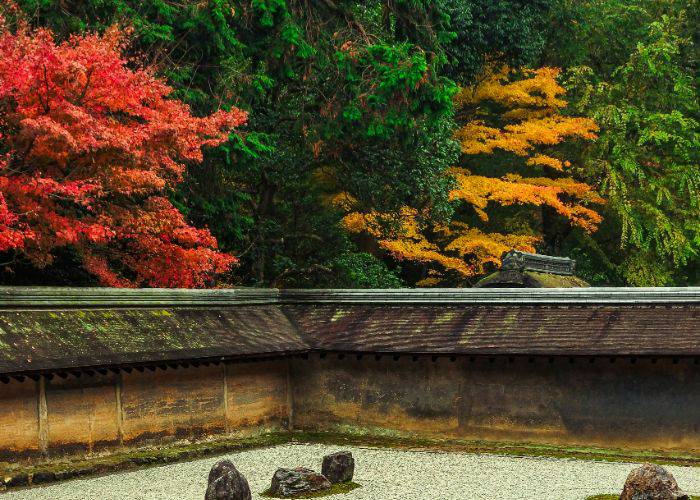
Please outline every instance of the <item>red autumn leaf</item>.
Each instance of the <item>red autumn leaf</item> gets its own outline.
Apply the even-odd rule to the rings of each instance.
[[[215,238],[207,230],[191,227],[163,194],[180,182],[188,164],[202,161],[202,146],[216,146],[226,141],[231,131],[245,122],[246,113],[235,108],[200,118],[192,115],[187,105],[169,96],[173,90],[149,68],[131,69],[123,56],[124,36],[116,27],[101,35],[74,36],[58,44],[49,30],[23,30],[0,33],[0,151],[5,153],[0,159],[0,251],[18,251],[40,268],[50,263],[57,248],[71,246],[80,257],[86,270],[94,274],[106,286],[205,287],[214,275],[226,271],[237,261],[235,257],[218,251]]]

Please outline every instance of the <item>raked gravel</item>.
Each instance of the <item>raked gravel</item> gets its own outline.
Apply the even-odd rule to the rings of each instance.
[[[487,455],[447,452],[406,451],[357,447],[349,447],[356,460],[355,481],[363,486],[348,494],[332,497],[341,500],[379,500],[480,499],[519,500],[526,499],[549,500],[581,500],[592,494],[620,492],[627,475],[637,464],[542,458]],[[74,480],[46,486],[12,491],[0,495],[0,500],[203,500],[209,468],[223,456],[85,479]],[[276,468],[302,466],[320,470],[322,455],[341,448],[332,446],[293,444],[226,454],[248,479],[254,499],[261,498],[259,493],[266,489]],[[700,468],[671,466],[667,467],[685,492],[700,495]]]

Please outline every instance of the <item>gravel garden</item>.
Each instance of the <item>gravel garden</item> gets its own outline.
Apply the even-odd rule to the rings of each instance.
[[[565,459],[484,455],[450,452],[409,451],[359,447],[348,447],[355,460],[354,482],[361,486],[336,494],[333,498],[352,500],[488,499],[584,500],[592,496],[620,492],[628,475],[639,464]],[[3,500],[80,500],[88,499],[201,500],[207,488],[207,477],[212,466],[223,458],[230,459],[248,481],[253,499],[268,498],[262,494],[270,487],[271,479],[278,467],[305,467],[319,472],[323,456],[339,450],[329,445],[290,444],[233,453],[222,456],[54,484],[41,487],[10,491],[2,495]],[[695,467],[669,466],[665,468],[674,476],[681,489],[689,495],[700,495],[700,469]]]

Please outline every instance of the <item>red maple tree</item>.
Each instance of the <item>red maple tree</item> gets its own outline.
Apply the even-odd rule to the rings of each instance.
[[[235,108],[201,118],[192,116],[188,105],[169,97],[172,89],[149,68],[131,69],[123,55],[126,36],[115,27],[102,34],[76,36],[57,44],[51,31],[21,28],[16,31],[2,30],[0,43],[0,252],[15,252],[29,259],[35,267],[50,265],[58,248],[71,247],[87,270],[107,286],[203,287],[218,273],[226,271],[236,262],[236,257],[217,251],[217,242],[207,229],[192,228],[164,195],[181,180],[187,164],[202,162],[202,147],[222,144],[234,128],[246,122],[246,113]]]

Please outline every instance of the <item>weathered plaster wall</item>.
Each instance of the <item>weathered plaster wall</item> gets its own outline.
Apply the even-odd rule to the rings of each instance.
[[[121,400],[123,416],[123,438],[126,443],[154,440],[158,441],[164,438],[194,438],[202,435],[223,433],[225,427],[224,416],[224,388],[222,367],[212,365],[207,367],[191,367],[174,370],[136,371],[122,374]]]
[[[39,449],[39,442],[37,382],[26,378],[22,381],[11,380],[6,384],[0,384],[0,459],[5,459],[20,455],[36,453]]]
[[[693,359],[648,359],[612,358],[576,359],[571,358],[386,356],[312,355],[308,357],[255,362],[149,369],[61,376],[0,383],[0,461],[43,455],[80,454],[147,443],[155,444],[220,435],[240,435],[292,427],[297,430],[356,432],[442,438],[478,439],[632,448],[700,451],[700,368]]]
[[[694,360],[642,359],[619,358],[611,362],[609,358],[588,359],[507,357],[495,358],[444,357],[440,358],[403,356],[396,360],[392,357],[346,356],[341,359],[330,353],[324,360],[317,355],[307,360],[295,360],[292,370],[295,408],[295,428],[352,432],[400,433],[428,437],[444,437],[634,448],[700,450],[700,370]]]
[[[116,412],[117,404],[115,384],[117,376],[113,374],[104,375],[96,373],[91,376],[84,374],[79,377],[68,375],[65,379],[57,376],[45,381],[46,417],[46,430],[47,444],[49,451],[55,454],[77,452],[91,452],[119,443],[119,432]]]
[[[437,363],[421,360],[413,364],[411,356],[405,356],[394,362],[390,356],[377,361],[374,356],[365,355],[359,361],[356,356],[348,356],[341,360],[331,354],[323,360],[317,354],[306,360],[295,360],[292,370],[295,408],[295,428],[307,430],[335,430],[347,427],[386,429],[415,432],[425,435],[455,435],[458,431],[458,398],[461,391],[460,368],[446,358],[438,358]]]
[[[82,454],[140,444],[161,444],[182,439],[195,439],[228,433],[237,435],[250,434],[263,430],[277,430],[288,427],[289,406],[287,360],[237,364],[148,369],[100,373],[65,374],[35,381],[26,377],[22,382],[10,378],[9,383],[0,383],[0,461],[45,455]]]
[[[288,364],[287,360],[226,365],[226,392],[227,402],[226,421],[229,432],[234,432],[252,427],[282,427],[287,428],[290,411],[290,401],[288,397]]]

